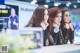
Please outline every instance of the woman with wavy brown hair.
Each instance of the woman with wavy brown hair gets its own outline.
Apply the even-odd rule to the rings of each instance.
[[[43,29],[44,37],[44,46],[47,45],[46,41],[47,43],[48,33],[47,35],[48,31],[47,28],[49,24],[48,23],[48,17],[49,19],[48,13],[48,9],[43,6],[38,6],[33,13],[31,20],[29,22],[26,26],[27,27],[41,27]]]
[[[62,10],[62,16],[61,27],[64,40],[64,44],[67,44],[68,43],[68,39],[72,45],[73,41],[74,43],[74,28],[72,22],[71,24],[70,16],[70,12],[67,10]]]
[[[49,21],[49,45],[59,45],[63,43],[63,36],[60,28],[60,24],[62,17],[61,18],[62,14],[61,8],[60,10],[58,7],[52,7],[54,8],[50,8],[49,11],[49,18],[50,16]]]

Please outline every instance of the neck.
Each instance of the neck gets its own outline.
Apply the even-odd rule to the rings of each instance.
[[[47,23],[47,20],[44,20],[45,23]]]
[[[59,27],[59,24],[53,23],[53,27]]]
[[[68,24],[70,23],[66,23],[64,24]]]
[[[65,22],[65,24],[69,24],[69,22]]]
[[[12,15],[13,18],[15,15]]]

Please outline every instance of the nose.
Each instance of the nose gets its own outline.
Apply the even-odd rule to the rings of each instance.
[[[70,16],[68,16],[68,20],[70,20]]]

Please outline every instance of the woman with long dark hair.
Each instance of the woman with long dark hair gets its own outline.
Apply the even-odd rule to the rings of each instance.
[[[70,14],[68,10],[62,10],[62,16],[61,27],[64,40],[64,44],[67,44],[68,43],[68,39],[72,45],[73,41],[74,43],[74,28],[71,22],[70,18]]]
[[[62,17],[61,18],[62,14],[61,8],[60,10],[58,7],[52,7],[54,8],[50,8],[49,11],[49,18],[50,16],[49,21],[49,45],[59,45],[63,43],[63,36],[60,28],[60,24]]]
[[[47,40],[48,36],[47,32],[48,34],[48,32],[47,28],[49,24],[48,23],[48,17],[49,19],[48,13],[48,9],[43,6],[38,6],[33,13],[32,17],[28,24],[27,23],[26,27],[41,27],[43,29],[44,37],[44,46],[47,45],[48,41]],[[47,43],[46,44],[46,42],[47,42]]]

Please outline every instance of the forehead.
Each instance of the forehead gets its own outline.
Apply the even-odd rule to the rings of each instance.
[[[56,14],[60,16],[63,14],[61,13]]]
[[[46,8],[44,11],[48,11]]]
[[[15,9],[11,9],[12,12],[16,10]]]
[[[65,14],[69,14],[68,10],[67,12],[66,10]]]

